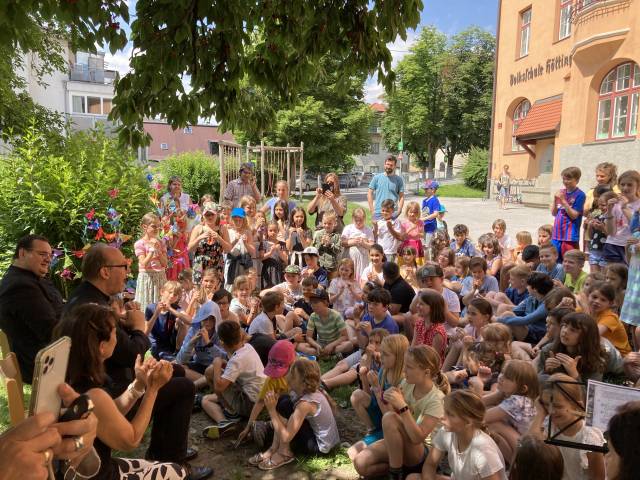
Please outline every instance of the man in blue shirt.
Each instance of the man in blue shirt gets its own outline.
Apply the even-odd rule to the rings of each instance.
[[[381,205],[384,200],[389,199],[393,200],[398,207],[397,214],[393,216],[395,217],[401,213],[404,205],[404,182],[401,176],[395,174],[397,159],[393,155],[389,155],[386,159],[384,165],[384,172],[374,176],[369,184],[367,197],[370,211],[373,213],[373,220],[380,220]],[[375,206],[374,203],[374,194],[375,196]]]

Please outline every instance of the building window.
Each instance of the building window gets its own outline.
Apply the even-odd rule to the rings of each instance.
[[[516,132],[518,128],[522,122],[526,117],[530,109],[531,105],[528,100],[523,100],[515,109],[513,113],[512,120],[512,151],[523,151],[524,149],[516,140]]]
[[[71,95],[71,113],[97,115],[107,115],[111,112],[112,106],[112,100],[108,98],[80,95]]]
[[[161,143],[160,145],[160,149],[163,150],[168,150],[168,144],[166,143]]]
[[[378,143],[371,143],[370,145],[370,149],[369,153],[372,154],[376,155],[379,154],[380,148],[380,144]]]
[[[186,134],[192,134],[192,127],[190,126],[186,126],[188,127],[185,127],[183,131],[185,135]]]
[[[572,8],[573,0],[560,0],[560,19],[558,39],[561,40],[570,36],[571,32],[571,20]]]
[[[616,67],[605,76],[600,86],[596,132],[596,139],[601,140],[631,136],[637,135],[638,112],[640,96],[640,69],[636,63],[626,63]]]
[[[523,57],[529,54],[529,48],[531,32],[531,25],[532,9],[530,8],[521,13],[520,18],[520,49],[519,56]]]
[[[75,113],[86,113],[85,101],[85,97],[83,96],[74,96],[76,95],[72,96],[72,112]]]
[[[87,97],[87,104],[88,108],[87,109],[89,114],[101,114],[101,98],[99,97]]]
[[[112,107],[112,103],[111,99],[103,98],[103,113],[104,115],[108,115],[111,111]]]

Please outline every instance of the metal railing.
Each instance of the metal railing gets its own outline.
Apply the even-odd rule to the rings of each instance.
[[[620,4],[624,4],[628,5],[632,0],[574,0],[572,5],[571,18],[572,22],[576,22],[578,18],[583,14],[593,10],[600,6],[606,7],[611,6],[615,6]]]

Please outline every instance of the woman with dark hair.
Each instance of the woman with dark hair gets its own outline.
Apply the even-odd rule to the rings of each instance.
[[[637,440],[638,433],[640,430],[640,401],[636,401],[627,403],[618,408],[617,413],[610,419],[608,432],[609,440],[609,450],[605,457],[606,471],[609,480],[630,480],[638,478],[640,471],[640,444]]]
[[[323,188],[317,188],[315,196],[308,205],[307,209],[308,215],[317,214],[315,222],[316,228],[321,228],[322,224],[322,218],[325,213],[334,212],[336,216],[337,220],[336,232],[341,233],[344,227],[343,218],[347,211],[347,201],[346,197],[341,195],[340,189],[339,178],[337,174],[330,172],[325,177],[324,182],[331,187],[325,191]]]
[[[173,213],[177,210],[183,210],[185,213],[191,204],[191,200],[190,195],[182,191],[182,179],[178,176],[171,176],[168,181],[167,186],[167,192],[160,198],[160,207],[165,215]]]
[[[135,380],[122,395],[114,399],[108,394],[109,383],[104,364],[112,355],[116,344],[116,329],[117,315],[111,308],[92,303],[76,307],[66,314],[54,330],[53,339],[69,336],[72,342],[67,373],[67,382],[80,393],[87,393],[94,405],[94,412],[98,420],[97,436],[94,445],[101,460],[100,470],[94,478],[100,480],[141,480],[146,477],[161,480],[183,480],[189,473],[178,464],[156,462],[139,459],[112,458],[111,449],[129,451],[138,447],[148,426],[159,389],[169,381],[172,375],[172,367],[170,363],[149,358],[144,361],[138,356],[135,368]],[[136,413],[130,422],[125,416],[142,396]]]
[[[562,478],[564,469],[564,461],[561,452],[556,446],[547,444],[543,441],[532,436],[526,435],[520,439],[513,464],[510,471],[509,480],[557,480]]]

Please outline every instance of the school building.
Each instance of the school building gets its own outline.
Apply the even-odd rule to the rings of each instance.
[[[638,114],[640,85],[640,0],[500,0],[497,35],[497,54],[492,127],[490,177],[498,178],[504,164],[508,164],[513,178],[535,180],[535,186],[522,187],[524,202],[533,205],[548,205],[552,195],[561,185],[560,171],[569,166],[578,166],[583,172],[581,183],[583,190],[594,186],[594,166],[605,160],[617,163],[619,173],[629,168],[640,169],[640,142],[638,138]]]

